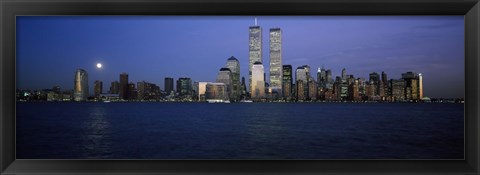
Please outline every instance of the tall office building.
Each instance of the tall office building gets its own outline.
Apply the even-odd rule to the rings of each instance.
[[[120,88],[119,95],[120,99],[122,99],[127,100],[128,98],[128,74],[124,72],[125,73],[120,74],[120,79],[119,84]]]
[[[406,80],[405,81],[405,100],[420,100],[420,89],[419,84],[420,86],[419,79],[419,74],[417,74],[413,72],[405,72],[407,73],[402,73],[402,79]],[[423,91],[423,86],[422,89]]]
[[[221,68],[217,76],[216,82],[220,83],[224,83],[226,87],[226,91],[228,95],[229,98],[232,99],[234,98],[233,93],[234,95],[233,91],[232,74],[230,69],[228,68]]]
[[[249,27],[249,80],[250,92],[253,92],[252,77],[252,70],[254,63],[259,62],[263,62],[262,59],[262,31],[261,27],[256,25],[256,18],[255,21],[255,26],[253,26]]]
[[[270,82],[269,87],[271,92],[276,92],[281,98],[282,94],[282,41],[282,33],[280,29],[281,28],[274,28],[270,29]]]
[[[86,101],[88,98],[89,93],[88,80],[88,74],[85,70],[81,69],[77,69],[75,73],[74,84],[74,101]]]
[[[234,97],[230,100],[233,100],[238,101],[240,97],[241,93],[240,74],[240,64],[238,60],[234,57],[232,56],[229,58],[228,59],[225,67],[230,69],[232,76],[232,97]]]
[[[422,100],[423,98],[423,78],[421,73],[418,74],[418,80],[419,88],[418,92],[419,90],[419,99]]]
[[[138,92],[135,86],[135,83],[131,82],[129,84],[128,82],[127,89],[127,98],[125,99],[132,100],[136,100],[138,97]]]
[[[296,88],[301,87],[304,89],[296,89],[297,95],[296,93],[297,99],[298,101],[300,96],[301,97],[303,98],[300,100],[304,100],[308,95],[308,85],[307,85],[309,78],[309,72],[308,74],[309,69],[308,68],[310,67],[306,67],[306,65],[302,66],[297,67],[295,74],[295,76]],[[304,84],[301,85],[297,84],[300,82]],[[299,94],[302,93],[304,94]],[[302,81],[299,81],[300,80]]]
[[[103,82],[98,80],[97,79],[94,83],[94,96],[95,98],[99,98],[100,96],[100,94],[104,93],[102,92],[103,90]]]
[[[260,62],[255,62],[252,67],[252,85],[251,98],[263,98],[265,97],[265,93],[264,68],[262,63]]]
[[[374,72],[373,72],[369,74],[369,81],[373,83],[374,89],[374,95],[380,95],[380,75],[378,73]]]
[[[306,94],[304,90],[305,88],[304,89],[305,84],[303,80],[301,79],[297,79],[296,82],[296,89],[295,87],[296,91],[296,99],[297,101],[301,101],[305,100],[305,94]]]
[[[329,68],[327,71],[326,69],[326,81],[329,83],[327,84],[332,84],[333,82],[332,72]]]
[[[109,92],[111,94],[119,94],[120,89],[119,84],[119,82],[118,81],[115,81],[111,82],[111,84]]]
[[[282,91],[283,96],[285,99],[289,99],[292,98],[292,86],[293,82],[292,73],[292,66],[290,65],[283,65],[282,70],[283,73],[282,78]]]
[[[165,93],[166,91],[167,95],[169,95],[173,92],[171,91],[174,91],[174,79],[170,77],[165,77],[164,81]]]
[[[343,67],[341,76],[342,80],[346,80],[347,76],[345,67],[344,69]]]
[[[191,95],[193,88],[191,79],[187,77],[182,77],[177,80],[177,92],[178,92],[180,96],[187,96]]]

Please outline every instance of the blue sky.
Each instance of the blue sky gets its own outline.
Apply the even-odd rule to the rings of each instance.
[[[112,81],[119,80],[119,74],[126,71],[129,75],[129,81],[136,82],[145,80],[159,85],[163,89],[164,77],[190,77],[194,81],[215,81],[219,69],[224,66],[229,56],[234,56],[240,61],[241,73],[248,81],[248,27],[254,25],[254,16],[61,16],[18,16],[17,21],[17,87],[23,89],[43,89],[58,85],[64,90],[73,88],[74,71],[78,68],[84,68],[89,74],[89,85],[92,90],[94,80],[104,81],[104,91],[107,91]],[[269,55],[268,51],[268,30],[276,26],[282,29],[282,45],[283,64],[290,64],[295,68],[302,65],[309,65],[313,71],[322,66],[333,71],[333,76],[339,76],[342,68],[346,68],[347,74],[367,78],[369,73],[386,71],[388,78],[400,79],[401,73],[409,71],[422,73],[424,81],[424,95],[430,97],[464,97],[464,16],[280,16],[258,16],[258,24],[263,28],[263,59],[265,70],[268,70]],[[95,66],[99,61],[104,67],[98,70]]]

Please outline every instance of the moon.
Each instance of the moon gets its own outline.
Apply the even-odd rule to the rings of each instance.
[[[96,66],[96,67],[100,69],[101,67],[102,69],[102,64],[101,63],[97,63]]]

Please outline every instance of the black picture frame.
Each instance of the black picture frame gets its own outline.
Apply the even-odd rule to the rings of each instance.
[[[105,174],[226,174],[252,174],[257,173],[268,174],[291,173],[300,174],[370,174],[374,173],[391,174],[478,174],[480,170],[480,123],[478,114],[479,100],[479,93],[480,23],[480,5],[478,0],[323,0],[205,0],[201,1],[189,0],[105,0],[101,1],[85,0],[0,0],[1,21],[0,26],[0,51],[1,55],[0,70],[0,174],[90,174],[94,173]],[[19,15],[465,15],[465,160],[280,160],[276,161],[259,160],[255,161],[239,160],[123,160],[15,160],[15,21],[15,17]]]

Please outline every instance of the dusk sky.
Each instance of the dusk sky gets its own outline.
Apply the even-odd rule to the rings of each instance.
[[[241,75],[245,77],[248,84],[248,27],[254,25],[254,16],[69,16],[19,16],[16,21],[17,27],[16,39],[17,43],[17,89],[48,89],[58,84],[63,90],[73,89],[75,71],[79,68],[85,69],[88,73],[90,92],[93,93],[93,81],[103,80],[104,92],[108,91],[111,81],[119,81],[119,74],[125,72],[129,74],[129,81],[136,83],[143,80],[158,84],[163,91],[165,77],[190,77],[194,81],[209,81],[214,82],[220,68],[224,67],[228,58],[234,56],[240,61]],[[326,69],[331,69],[334,77],[340,75],[342,68],[346,68],[347,74],[352,74],[356,77],[363,77],[368,80],[369,73],[386,71],[388,79],[399,79],[407,70],[423,74],[424,95],[428,97],[440,97],[453,98],[464,97],[464,16],[300,16],[296,17],[278,16],[258,16],[258,24],[263,30],[263,61],[268,78],[269,62],[269,40],[268,33],[270,28],[279,27],[282,31],[282,64],[291,64],[294,69],[302,65],[310,65],[315,80],[317,69],[323,65]],[[97,63],[103,63],[102,69],[95,68]]]

